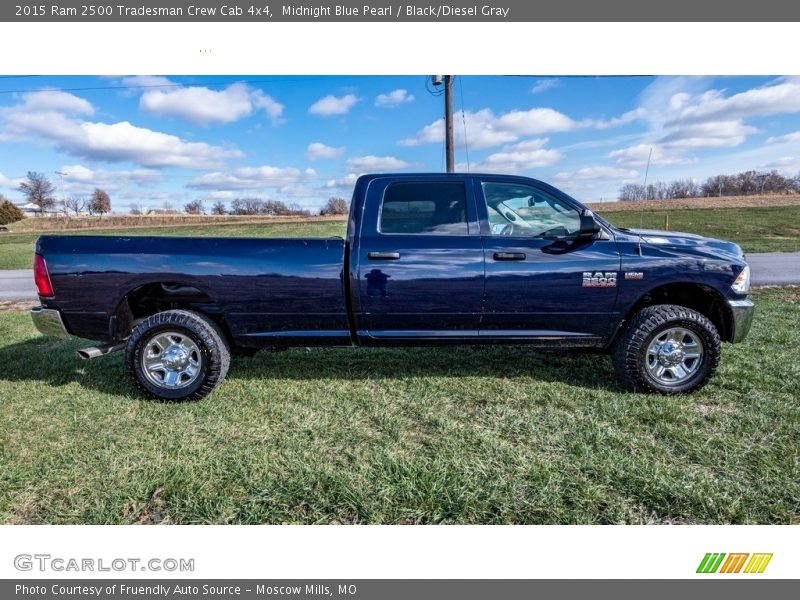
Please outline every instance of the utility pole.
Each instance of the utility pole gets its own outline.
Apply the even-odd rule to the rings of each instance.
[[[67,209],[66,198],[64,190],[64,176],[66,173],[62,171],[57,171],[54,173],[60,176],[60,184],[62,197],[62,201],[64,213],[64,217],[68,217],[68,213]]]
[[[446,169],[449,174],[455,172],[454,151],[453,111],[453,99],[452,94],[454,77],[451,75],[444,75],[445,116],[445,135],[446,157]]]

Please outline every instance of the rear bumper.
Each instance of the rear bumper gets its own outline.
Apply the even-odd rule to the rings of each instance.
[[[59,311],[54,309],[49,309],[39,306],[31,309],[31,317],[34,324],[38,331],[44,335],[54,337],[66,338],[71,336],[67,331]]]
[[[744,300],[729,300],[728,302],[732,312],[733,318],[733,334],[731,340],[734,343],[738,343],[744,340],[751,328],[755,307],[754,303],[748,299]]]

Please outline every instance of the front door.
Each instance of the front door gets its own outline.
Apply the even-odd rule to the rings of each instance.
[[[472,189],[465,178],[451,176],[444,179],[409,182],[387,180],[374,182],[369,189],[357,256],[358,302],[356,309],[356,324],[359,336],[374,339],[409,339],[478,337],[483,295],[484,261]]]
[[[486,267],[485,305],[481,336],[503,338],[585,338],[589,341],[607,335],[615,309],[620,260],[616,244],[610,235],[602,233],[594,239],[579,238],[580,208],[553,188],[518,181],[486,178],[476,182],[476,192],[481,220]]]

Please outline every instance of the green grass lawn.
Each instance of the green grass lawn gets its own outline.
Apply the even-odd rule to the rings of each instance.
[[[80,343],[38,338],[25,313],[0,312],[0,522],[20,523],[800,523],[800,329],[800,289],[760,290],[755,326],[746,344],[725,346],[720,370],[709,386],[695,395],[678,397],[632,394],[618,389],[608,357],[588,354],[541,354],[509,347],[482,349],[295,350],[235,360],[227,380],[213,395],[197,403],[162,403],[139,398],[125,379],[120,354],[86,363],[72,357]]]
[[[782,207],[761,207],[712,209],[662,210],[646,209],[643,216],[644,228],[662,229],[664,224],[664,215],[669,214],[670,230],[695,233],[710,237],[731,240],[739,244],[747,252],[781,252],[800,251],[800,206],[786,206]],[[610,212],[602,215],[617,226],[639,228],[641,215],[636,210],[623,212]]]

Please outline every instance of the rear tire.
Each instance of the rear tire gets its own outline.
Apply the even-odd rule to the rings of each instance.
[[[224,380],[230,365],[230,352],[224,336],[215,323],[203,315],[185,310],[169,310],[150,316],[134,328],[125,347],[125,363],[128,374],[136,388],[147,396],[163,400],[198,400],[208,395]]]
[[[705,386],[718,366],[721,350],[721,340],[716,327],[703,315],[688,308],[676,305],[663,304],[645,307],[635,314],[625,326],[615,342],[612,351],[612,358],[618,378],[625,387],[635,391],[666,394],[676,394],[691,393]]]

